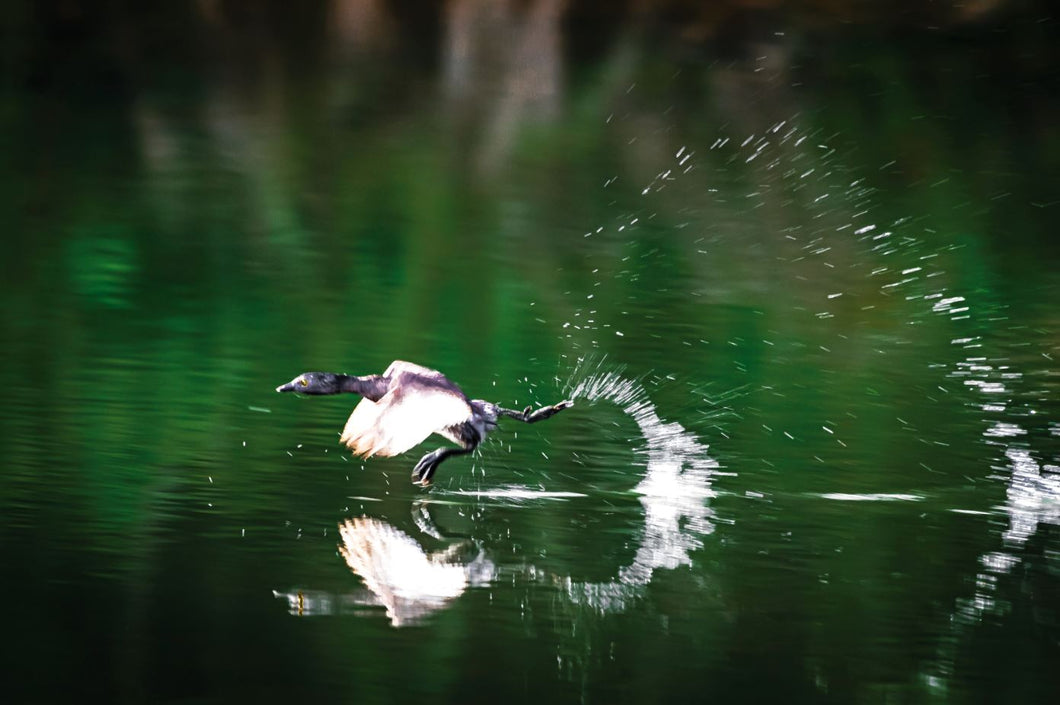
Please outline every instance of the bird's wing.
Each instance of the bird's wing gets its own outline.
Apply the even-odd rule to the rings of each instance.
[[[388,367],[384,373],[383,376],[389,379],[396,379],[401,376],[408,375],[420,378],[424,380],[438,380],[444,382],[448,382],[444,375],[436,370],[413,363],[400,360],[395,360]]]
[[[454,394],[451,390],[439,388],[428,380],[419,380],[411,375],[402,379],[400,384],[391,384],[391,390],[376,403],[364,398],[353,411],[346,424],[341,439],[355,454],[367,457],[378,455],[386,457],[400,454],[420,443],[432,433],[469,420],[472,408],[462,394]]]

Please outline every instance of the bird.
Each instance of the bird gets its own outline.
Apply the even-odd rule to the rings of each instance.
[[[509,417],[527,423],[536,423],[574,405],[570,399],[534,410],[529,405],[521,411],[513,410],[479,399],[469,399],[461,389],[440,372],[414,363],[398,360],[391,363],[382,375],[355,376],[329,372],[305,372],[277,388],[276,392],[312,395],[357,394],[363,397],[347,420],[340,439],[355,455],[367,458],[378,455],[386,458],[404,453],[435,433],[453,442],[457,447],[441,447],[425,454],[413,468],[411,482],[425,487],[430,484],[439,465],[448,458],[473,452],[496,426],[499,417]]]

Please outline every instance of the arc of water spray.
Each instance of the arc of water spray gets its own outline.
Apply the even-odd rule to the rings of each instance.
[[[616,580],[604,583],[581,583],[567,579],[564,586],[571,600],[603,612],[621,611],[649,583],[656,569],[672,569],[692,563],[692,552],[702,547],[701,537],[713,533],[712,511],[707,501],[715,495],[710,485],[712,474],[719,464],[707,454],[707,446],[677,422],[668,422],[661,419],[643,386],[638,381],[626,378],[622,367],[609,366],[604,359],[581,358],[567,383],[568,396],[575,400],[615,403],[636,424],[646,444],[640,450],[646,459],[646,473],[634,490],[639,496],[645,513],[645,522],[632,563],[620,569]]]

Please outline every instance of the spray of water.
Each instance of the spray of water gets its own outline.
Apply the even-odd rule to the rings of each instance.
[[[639,496],[645,512],[645,522],[632,563],[620,569],[616,580],[604,583],[582,583],[567,579],[564,586],[568,596],[574,603],[587,606],[601,613],[624,610],[649,582],[657,569],[672,569],[693,563],[692,552],[702,547],[702,537],[713,532],[712,511],[707,501],[715,495],[710,486],[712,474],[719,464],[707,454],[707,447],[677,422],[664,421],[658,414],[641,382],[625,377],[623,367],[608,364],[604,359],[581,358],[566,385],[569,398],[593,403],[614,403],[638,426],[644,444],[636,450],[646,458],[646,473],[634,490]]]

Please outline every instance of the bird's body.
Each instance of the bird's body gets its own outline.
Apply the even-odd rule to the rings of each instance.
[[[476,447],[496,425],[496,413],[487,402],[469,400],[460,388],[439,372],[408,362],[394,361],[382,376],[387,382],[387,391],[377,401],[366,397],[357,405],[347,421],[340,440],[357,454],[366,457],[377,455],[386,457],[400,454],[419,444],[432,433],[437,433],[463,448]]]
[[[365,457],[398,455],[410,449],[435,432],[453,442],[459,448],[440,448],[425,455],[413,470],[413,482],[427,485],[437,467],[446,457],[472,452],[497,425],[498,416],[506,416],[530,423],[546,418],[573,404],[567,401],[531,413],[529,406],[521,412],[503,408],[486,401],[469,399],[459,387],[438,371],[405,361],[394,361],[383,374],[360,377],[321,372],[308,372],[277,388],[278,392],[294,391],[309,394],[357,393],[363,396],[346,423],[340,439],[356,454]]]

